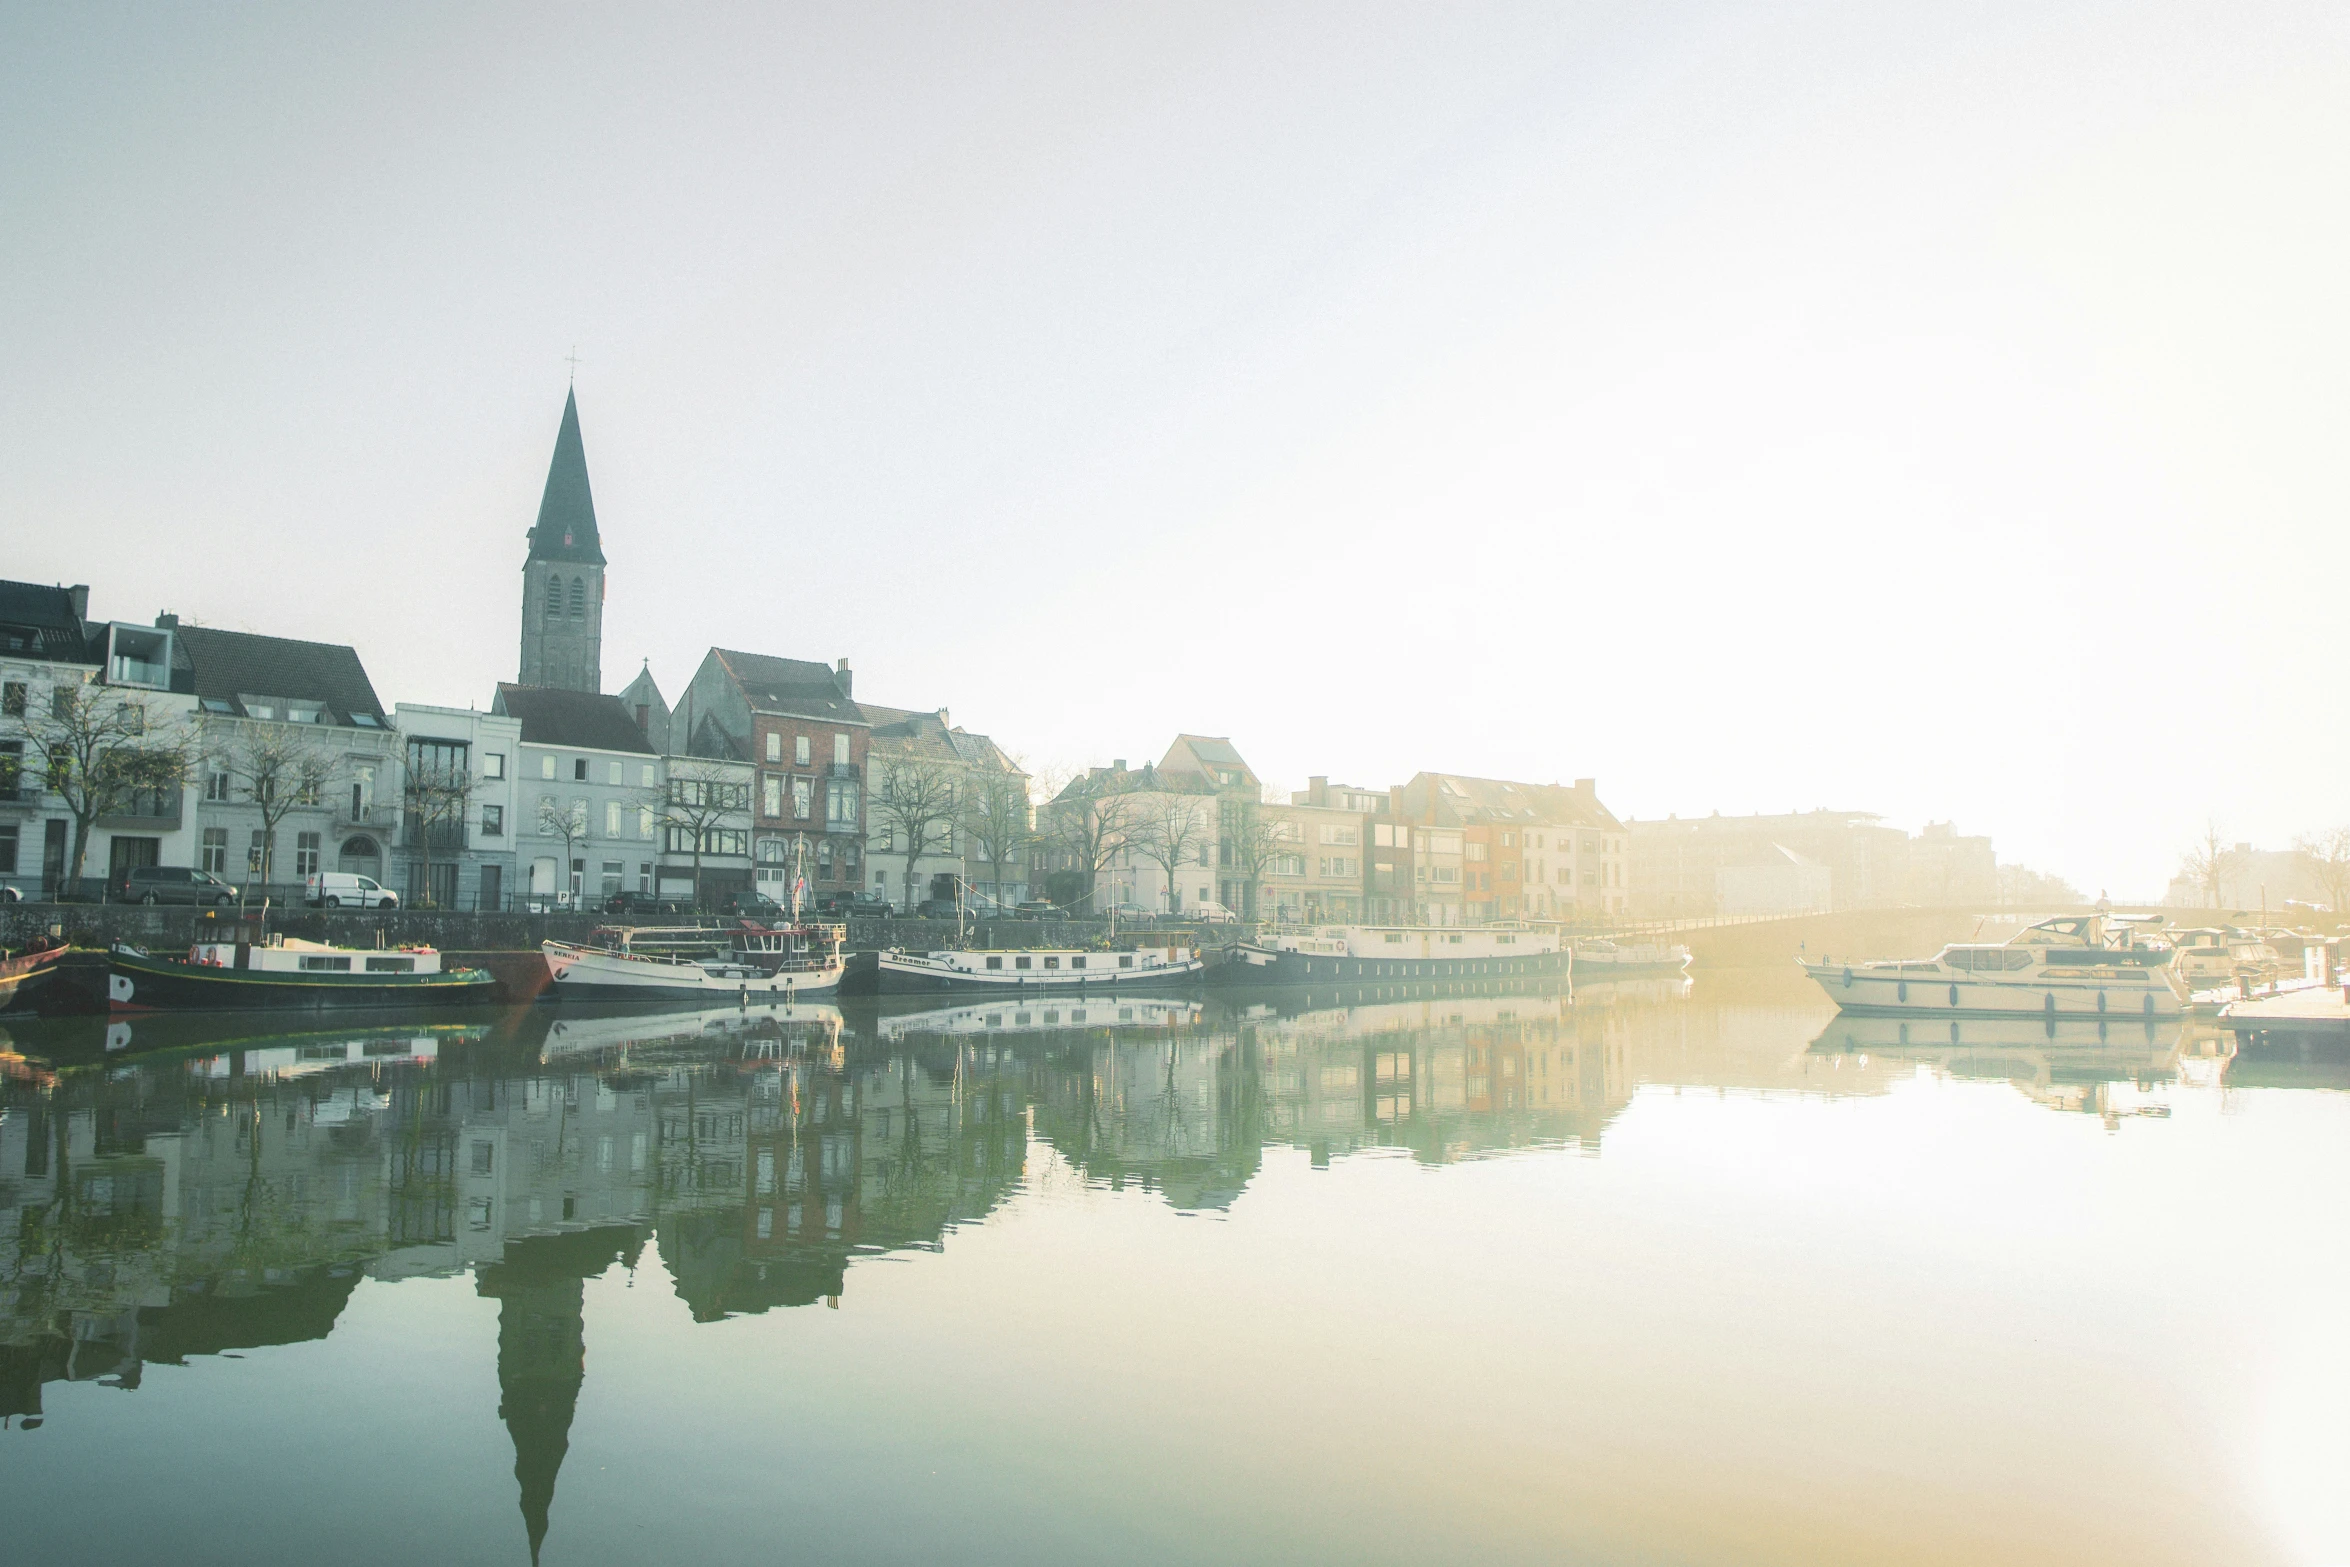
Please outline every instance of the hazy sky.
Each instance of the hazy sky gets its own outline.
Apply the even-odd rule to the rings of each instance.
[[[1619,814],[1848,807],[1993,833],[2000,853],[2124,895],[2155,892],[2207,818],[2265,844],[2350,818],[2342,652],[2350,235],[2350,7],[2114,5],[1175,5],[659,8],[0,6],[0,575],[91,584],[94,614],[143,621],[165,607],[212,624],[356,643],[385,699],[483,704],[516,666],[520,570],[576,343],[583,428],[611,572],[604,668],[614,690],[646,659],[673,694],[710,643],[856,663],[860,696],[952,714],[1040,763],[1152,757],[1178,729],[1231,735],[1266,777],[1389,784],[1423,768],[1544,780],[1593,775]]]

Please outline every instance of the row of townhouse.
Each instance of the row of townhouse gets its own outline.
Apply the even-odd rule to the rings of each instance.
[[[1616,917],[1627,909],[1627,834],[1588,778],[1569,785],[1523,783],[1426,772],[1383,790],[1340,784],[1318,775],[1285,802],[1267,801],[1263,784],[1228,738],[1181,734],[1160,760],[1130,770],[1123,759],[1076,777],[1040,811],[1033,879],[1060,899],[1157,914],[1219,904],[1246,917],[1288,922],[1469,924],[1521,919],[1573,921]]]
[[[755,888],[781,901],[853,893],[952,898],[966,886],[1010,904],[1027,896],[1026,777],[991,740],[953,726],[945,709],[915,711],[856,703],[848,667],[712,649],[672,714],[647,669],[619,696],[506,682],[485,708],[381,702],[355,648],[197,626],[165,613],[151,625],[88,619],[88,589],[0,582],[0,885],[27,899],[98,893],[141,865],[184,866],[220,877],[247,899],[293,900],[317,871],[359,874],[391,888],[412,906],[491,910],[596,904],[623,890],[711,902]],[[926,795],[937,807],[927,814],[894,809],[896,795]],[[1021,852],[981,864],[999,836],[1017,837]],[[1014,829],[1002,836],[988,826],[990,810]]]

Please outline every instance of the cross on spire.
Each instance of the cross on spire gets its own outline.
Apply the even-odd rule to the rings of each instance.
[[[576,368],[580,360],[576,353],[576,344],[573,344],[571,352],[564,357],[570,368],[569,382],[575,385],[576,377]]]

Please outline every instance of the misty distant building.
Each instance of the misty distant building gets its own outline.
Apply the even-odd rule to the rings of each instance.
[[[1999,902],[1999,876],[1990,838],[1962,835],[1949,823],[1932,824],[1917,839],[1868,812],[1822,810],[1805,812],[1632,821],[1628,823],[1632,914],[1643,917],[1695,917],[1728,913],[1804,912],[1918,905],[1966,906]],[[1825,904],[1814,902],[1814,876],[1800,868],[1806,864],[1824,869],[1828,883]]]

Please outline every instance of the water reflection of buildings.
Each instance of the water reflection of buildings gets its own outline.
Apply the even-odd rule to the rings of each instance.
[[[0,1416],[39,1419],[44,1385],[64,1379],[136,1388],[146,1365],[325,1336],[360,1281],[466,1275],[498,1306],[499,1409],[513,1442],[520,1503],[533,1549],[544,1535],[586,1367],[585,1281],[639,1263],[649,1243],[695,1321],[843,1299],[853,1258],[898,1248],[938,1249],[956,1225],[983,1219],[1020,1186],[1032,1139],[1091,1180],[1148,1190],[1189,1211],[1227,1208],[1260,1174],[1267,1146],[1302,1148],[1315,1163],[1386,1148],[1432,1164],[1539,1146],[1595,1150],[1642,1090],[1869,1095],[1925,1069],[2006,1080],[2040,1101],[2116,1115],[2146,1108],[2144,1084],[2179,1066],[2179,1038],[2088,1041],[1881,1038],[1829,1016],[1800,974],[1706,978],[1694,1005],[1685,979],[1603,987],[1294,996],[1268,1006],[1116,998],[1109,1006],[843,1011],[829,1007],[585,1019],[541,1010],[449,1034],[322,1034],[143,1058],[90,1049],[91,1066],[57,1075],[0,1049],[0,1108]],[[2189,1041],[2186,1057],[2225,1056]]]

